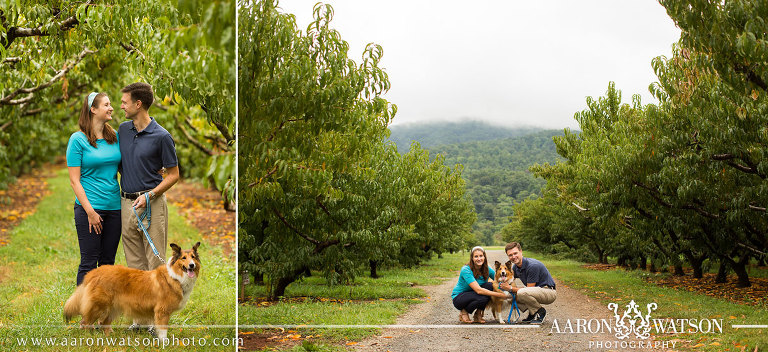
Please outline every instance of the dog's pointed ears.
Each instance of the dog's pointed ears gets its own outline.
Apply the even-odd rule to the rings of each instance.
[[[509,268],[513,267],[512,266],[512,261],[510,260],[506,262],[505,265],[506,266]]]
[[[196,254],[197,254],[197,250],[198,248],[201,244],[202,243],[198,242],[192,247],[193,252]]]
[[[501,264],[499,261],[495,261],[494,266],[497,271],[500,268]]]
[[[177,244],[173,243],[171,243],[170,246],[172,249],[173,253],[171,257],[171,261],[170,264],[175,264],[176,260],[178,260],[181,256],[181,249]]]

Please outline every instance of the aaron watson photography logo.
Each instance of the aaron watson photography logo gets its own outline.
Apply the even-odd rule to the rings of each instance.
[[[554,320],[550,332],[558,334],[602,334],[611,333],[617,340],[599,341],[590,341],[589,348],[674,348],[677,341],[648,341],[652,332],[658,334],[693,334],[697,333],[714,334],[723,332],[723,319],[698,319],[652,318],[652,314],[658,307],[657,303],[649,303],[643,308],[632,299],[625,307],[624,311],[620,313],[620,306],[616,303],[608,303],[608,309],[613,312],[613,319],[568,319],[564,321]]]

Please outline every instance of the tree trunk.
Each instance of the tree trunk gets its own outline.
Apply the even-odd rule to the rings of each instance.
[[[279,297],[284,296],[286,288],[293,282],[300,278],[303,273],[309,268],[303,267],[296,270],[292,273],[286,277],[282,277],[278,279],[270,295],[266,298],[270,301],[277,301]]]
[[[746,260],[741,260],[733,264],[733,269],[737,276],[737,287],[750,287],[751,285],[748,274],[746,270],[746,264],[748,263],[748,259]]]
[[[685,274],[682,265],[683,264],[677,263],[674,266],[674,275],[677,276],[684,276]]]
[[[279,279],[278,279],[276,284],[269,297],[268,298],[269,301],[277,301],[279,297],[284,296],[286,287],[290,284],[295,281],[295,277],[284,277]]]
[[[657,269],[652,259],[650,262],[650,264],[648,270],[652,273],[656,273],[657,271]]]
[[[607,259],[605,254],[605,250],[596,245],[594,245],[595,249],[595,251],[598,255],[598,263],[603,264],[607,264]]]
[[[726,260],[724,259],[720,259],[720,263],[717,275],[715,281],[717,283],[726,283],[727,281],[727,275],[730,269]]]
[[[647,268],[647,258],[644,256],[643,255],[640,259],[640,262],[638,268],[642,270],[646,270]]]
[[[698,256],[694,255],[691,251],[685,251],[684,254],[687,260],[692,267],[694,273],[693,274],[694,278],[703,278],[703,263],[705,259],[705,255]]]
[[[378,278],[379,278],[379,275],[377,273],[377,269],[378,261],[373,260],[369,260],[370,272],[370,277],[375,279]]]

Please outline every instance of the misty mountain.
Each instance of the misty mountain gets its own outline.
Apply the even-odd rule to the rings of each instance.
[[[391,135],[389,139],[396,144],[400,153],[406,153],[410,148],[411,140],[417,140],[423,148],[428,149],[433,146],[500,139],[522,136],[543,130],[541,128],[531,127],[524,127],[516,128],[499,126],[480,121],[466,121],[464,122],[436,122],[420,124],[411,124],[390,126]]]
[[[527,169],[534,164],[554,163],[563,159],[558,155],[552,137],[564,135],[562,130],[546,130],[534,128],[524,128],[518,129],[495,126],[480,122],[465,122],[463,123],[437,123],[420,125],[400,126],[393,127],[390,139],[396,142],[400,152],[405,153],[410,146],[410,140],[416,140],[434,156],[441,153],[445,158],[444,164],[450,167],[460,163],[464,168],[462,175],[466,182],[467,192],[473,201],[478,218],[473,228],[479,243],[484,245],[499,244],[499,232],[509,221],[513,205],[529,197],[539,197],[545,184],[544,179],[536,178]]]

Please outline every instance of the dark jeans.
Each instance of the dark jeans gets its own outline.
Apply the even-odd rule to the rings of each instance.
[[[453,303],[454,307],[460,310],[465,309],[470,315],[477,309],[484,309],[490,300],[490,296],[480,295],[473,291],[466,291],[468,292],[463,292],[458,295],[453,299]],[[488,290],[493,290],[492,282],[487,282],[480,286]]]
[[[87,213],[81,205],[74,204],[74,212],[75,226],[77,232],[81,259],[77,275],[77,285],[81,284],[85,275],[90,271],[101,265],[114,265],[116,253],[121,236],[121,215],[120,210],[96,210],[103,220],[102,224],[103,226],[101,234],[94,232],[89,233],[89,225]]]

